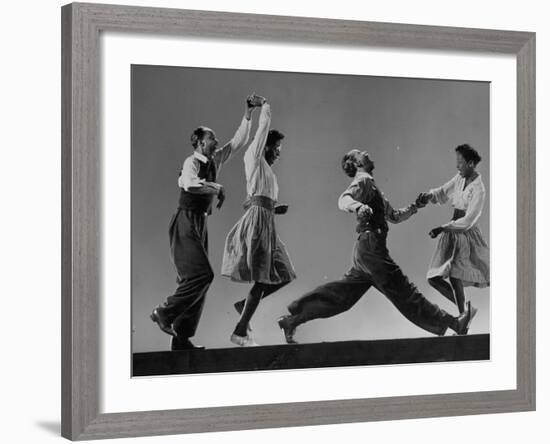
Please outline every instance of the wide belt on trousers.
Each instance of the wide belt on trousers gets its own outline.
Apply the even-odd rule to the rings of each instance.
[[[386,228],[367,227],[367,226],[360,227],[358,226],[356,230],[359,234],[367,232],[370,232],[375,233],[380,235],[383,234],[387,233],[388,229]]]
[[[200,213],[204,213],[211,214],[211,209],[213,198],[213,196],[209,195],[203,195],[193,194],[186,192],[182,189],[180,193],[178,204],[178,209]]]

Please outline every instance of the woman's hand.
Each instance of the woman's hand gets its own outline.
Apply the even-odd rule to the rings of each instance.
[[[262,106],[265,102],[266,104],[266,100],[265,98],[254,93],[247,97],[246,102],[248,107],[251,108]]]
[[[436,237],[444,231],[444,228],[440,226],[433,229],[429,232],[429,236],[433,239],[438,238]]]
[[[277,205],[274,210],[274,213],[278,215],[286,214],[288,210],[289,206],[287,205]]]
[[[423,192],[418,195],[418,196],[415,202],[415,204],[418,208],[422,208],[426,206],[430,201],[433,197],[431,193],[427,193]]]

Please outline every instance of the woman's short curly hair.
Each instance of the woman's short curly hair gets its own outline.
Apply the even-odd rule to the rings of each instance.
[[[357,154],[361,152],[357,149],[353,149],[346,153],[343,157],[341,162],[342,168],[346,175],[353,178],[356,174],[358,165],[357,158]]]
[[[482,159],[478,152],[472,147],[468,144],[464,144],[457,146],[455,149],[456,152],[462,155],[462,156],[466,162],[473,162],[476,166]]]

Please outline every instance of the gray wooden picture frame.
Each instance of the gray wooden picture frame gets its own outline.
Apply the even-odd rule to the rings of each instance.
[[[534,410],[535,404],[535,33],[307,18],[74,3],[62,7],[62,436],[75,440],[313,425]],[[335,46],[368,46],[447,50],[509,54],[516,56],[517,68],[517,388],[513,390],[276,404],[115,413],[100,413],[99,408],[99,380],[100,206],[100,56],[99,36],[102,31],[167,34],[173,35],[324,44]]]

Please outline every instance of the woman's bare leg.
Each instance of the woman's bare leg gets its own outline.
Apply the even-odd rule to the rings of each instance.
[[[457,298],[455,297],[455,293],[452,286],[443,278],[441,276],[437,276],[428,279],[428,283],[435,289],[451,302],[458,306]]]
[[[250,321],[262,299],[278,290],[287,284],[288,282],[277,284],[265,284],[256,282],[253,286],[247,298],[242,311],[241,317],[234,331],[235,335],[243,337],[247,335],[247,331]]]
[[[463,284],[462,280],[455,278],[451,277],[450,279],[452,287],[454,291],[456,298],[456,304],[461,314],[465,311],[465,297]]]

